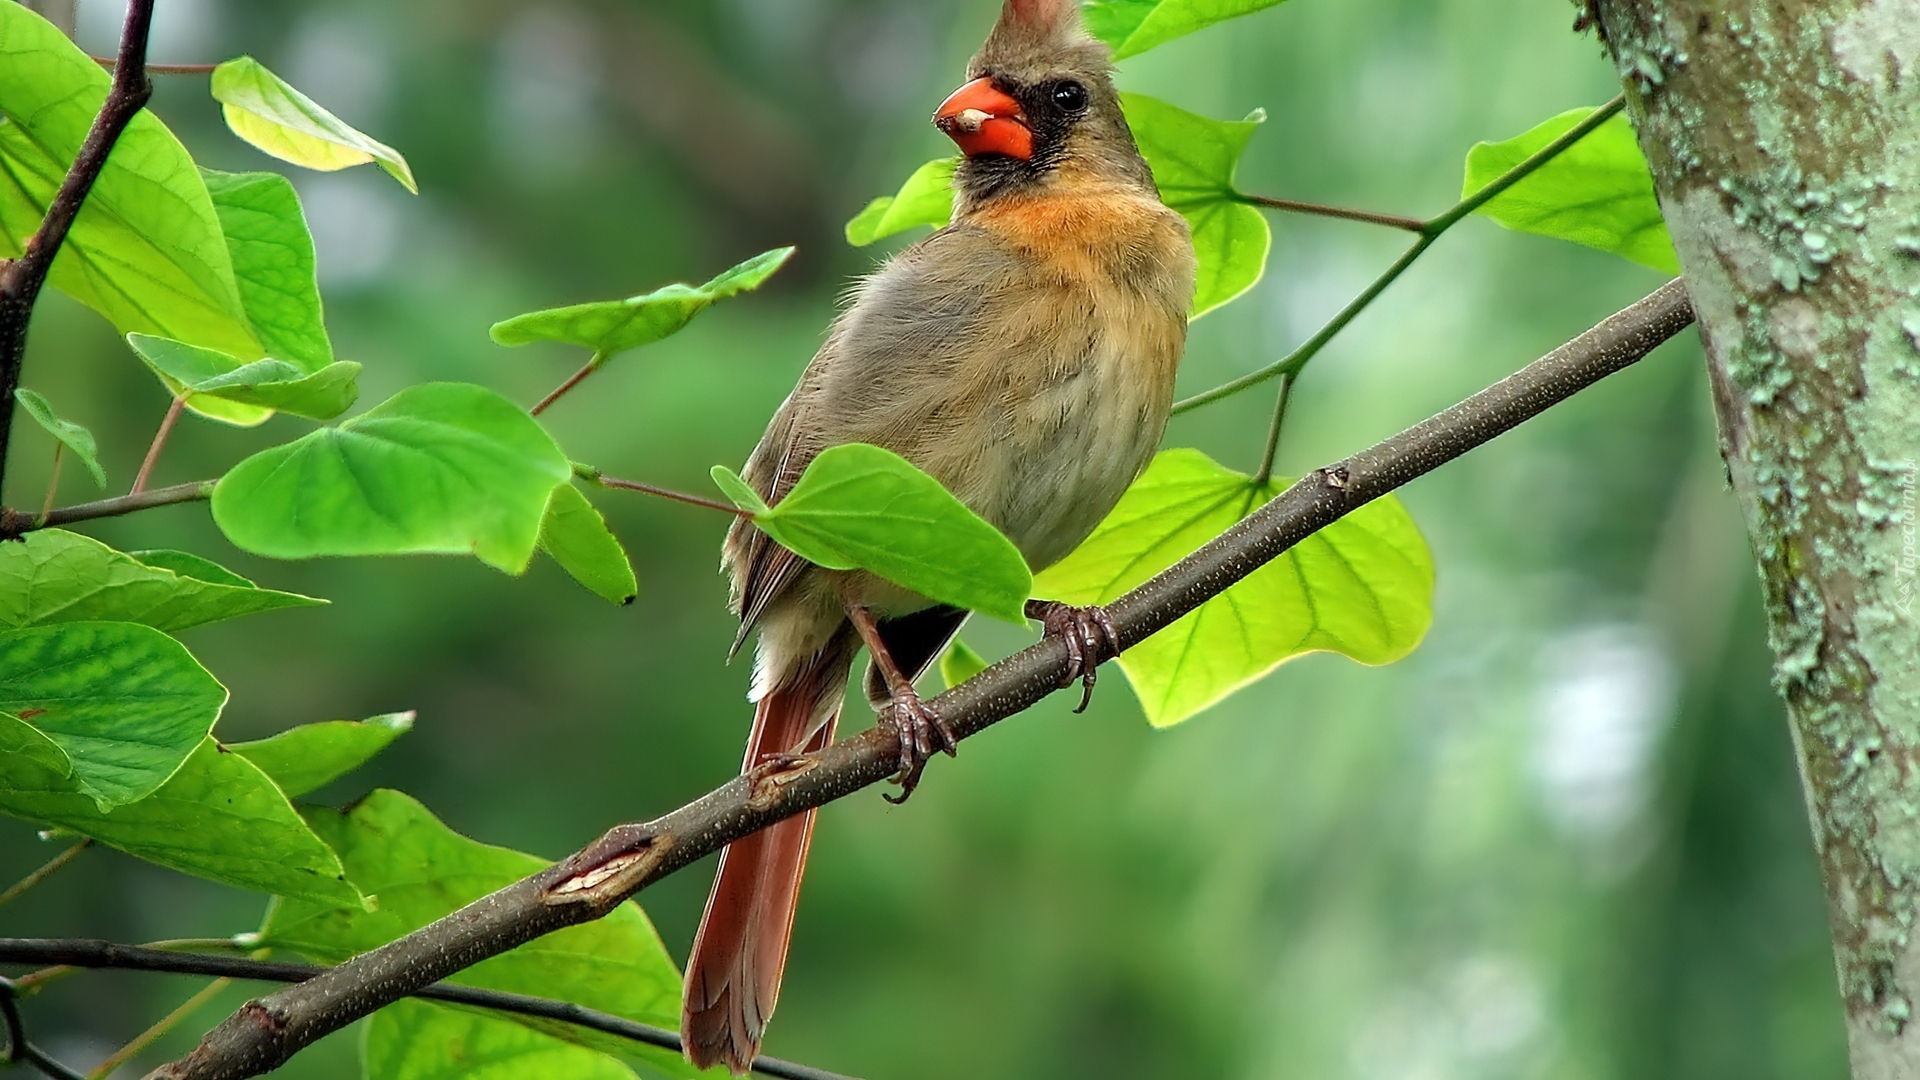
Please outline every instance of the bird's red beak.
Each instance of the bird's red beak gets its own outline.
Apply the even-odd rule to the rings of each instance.
[[[968,158],[995,153],[1030,161],[1033,151],[1033,136],[1018,102],[994,86],[990,78],[982,77],[965,84],[945,100],[934,115],[933,123],[954,141]]]

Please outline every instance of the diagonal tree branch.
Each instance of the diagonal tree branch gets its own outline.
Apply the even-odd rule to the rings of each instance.
[[[328,970],[324,966],[125,945],[93,939],[0,938],[0,962],[60,965],[64,967],[145,971],[288,983],[302,982]],[[564,1022],[677,1052],[683,1047],[678,1033],[567,1002],[469,986],[434,984],[416,990],[406,996]],[[785,1080],[849,1080],[853,1078],[763,1055],[755,1060],[752,1071]]]
[[[653,821],[619,826],[562,863],[491,894],[440,920],[298,985],[249,1003],[208,1034],[192,1054],[151,1073],[148,1080],[237,1080],[274,1069],[315,1039],[477,962],[559,929],[602,917],[641,889],[761,827],[880,782],[897,771],[898,751],[890,725],[879,725],[818,752],[735,778],[700,799]],[[1677,279],[1489,389],[1347,460],[1317,470],[1187,558],[1106,607],[1124,648],[1137,644],[1329,523],[1521,423],[1604,377],[1639,360],[1692,322],[1693,312],[1683,283]],[[928,702],[962,739],[1036,704],[1062,686],[1068,659],[1060,640],[1047,638]]]
[[[145,64],[154,0],[129,0],[120,49],[110,90],[62,184],[50,204],[42,222],[17,260],[0,261],[0,481],[4,480],[6,452],[9,443],[15,391],[19,387],[29,323],[35,303],[64,240],[122,132],[150,99],[152,88]]]

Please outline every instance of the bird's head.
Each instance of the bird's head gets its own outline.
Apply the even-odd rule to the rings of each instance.
[[[976,203],[1002,194],[1030,193],[1071,174],[1152,186],[1151,173],[1137,151],[1110,77],[1112,68],[1109,49],[1083,30],[1077,0],[1005,0],[1001,16],[983,46],[969,63],[966,82],[938,108],[933,122],[957,144],[966,158],[955,176],[962,196]]]

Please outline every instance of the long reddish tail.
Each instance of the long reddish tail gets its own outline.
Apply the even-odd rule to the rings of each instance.
[[[735,1075],[745,1074],[757,1053],[780,989],[815,813],[808,811],[730,844],[723,852],[713,888],[687,966],[682,1032],[687,1057],[700,1068],[725,1063]],[[797,675],[759,700],[743,769],[750,769],[770,754],[812,752],[831,743],[853,651],[837,641],[812,658]]]

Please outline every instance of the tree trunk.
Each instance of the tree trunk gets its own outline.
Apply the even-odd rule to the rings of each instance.
[[[1601,29],[1629,91],[1630,105],[1688,281],[1706,347],[1724,455],[1764,581],[1777,688],[1786,700],[1816,847],[1823,867],[1855,1080],[1920,1077],[1920,944],[1913,925],[1920,906],[1920,627],[1915,624],[1915,462],[1920,459],[1920,0],[1595,0]]]

